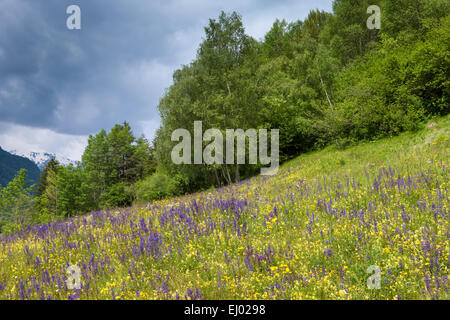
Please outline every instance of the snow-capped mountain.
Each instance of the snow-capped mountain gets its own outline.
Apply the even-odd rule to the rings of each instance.
[[[61,165],[66,166],[70,164],[74,165],[75,167],[78,163],[78,161],[75,161],[68,158],[51,153],[43,152],[34,152],[24,153],[16,152],[16,150],[10,150],[9,153],[24,157],[29,159],[35,163],[41,171],[42,171],[47,163],[52,159],[56,159]]]

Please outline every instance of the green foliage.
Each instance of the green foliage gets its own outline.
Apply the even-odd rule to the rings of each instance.
[[[90,202],[91,198],[89,195],[91,191],[91,187],[87,182],[86,172],[80,167],[67,166],[69,167],[60,167],[58,173],[58,198],[59,202],[58,207],[59,211],[59,215],[66,217],[72,216],[78,214],[84,213],[92,209],[95,205]]]
[[[152,151],[147,140],[143,137],[136,139],[133,134],[130,125],[126,123],[114,126],[109,134],[104,129],[97,135],[89,137],[88,145],[83,155],[82,160],[85,182],[89,190],[88,197],[87,206],[91,205],[90,209],[106,208],[130,204],[132,200],[132,194],[125,190],[137,181],[154,172],[156,166]]]
[[[350,67],[344,70],[338,75],[336,83],[336,110],[330,110],[330,125],[335,131],[328,132],[331,136],[343,138],[370,139],[382,136],[398,134],[403,131],[416,130],[426,116],[447,114],[449,110],[450,100],[449,101],[450,45],[449,31],[449,18],[444,18],[440,26],[429,31],[424,40],[419,39],[413,42],[405,42],[401,39],[396,39],[385,37],[375,50],[366,55]]]
[[[42,172],[39,185],[36,192],[36,197],[37,209],[39,213],[39,222],[45,222],[50,217],[58,215],[58,175],[60,167],[59,162],[52,158],[46,165]]]
[[[177,174],[173,176],[170,176],[160,170],[144,179],[138,182],[134,185],[135,201],[136,203],[140,204],[165,198],[184,194],[188,192],[189,185],[187,177],[186,177],[181,174]]]
[[[425,33],[429,24],[438,23],[440,19],[448,15],[450,11],[450,3],[446,0],[384,0],[382,7],[382,32],[392,37],[396,37],[400,35],[407,35],[414,38],[418,37],[422,37]]]
[[[407,90],[416,96],[420,99],[427,114],[432,115],[444,115],[449,113],[450,109],[450,38],[449,34],[450,26],[450,16],[441,19],[441,23],[427,33],[424,40],[418,41],[409,54],[405,73]]]
[[[368,29],[366,24],[368,19],[367,8],[371,5],[377,5],[381,6],[382,0],[335,0],[333,3],[333,10],[334,14],[328,20],[323,32],[320,36],[322,40],[329,48],[333,56],[338,59],[342,65],[346,65],[354,59],[366,53],[370,48],[372,43],[378,39],[378,30],[372,30]]]
[[[234,166],[183,165],[177,166],[173,165],[170,157],[173,144],[171,140],[171,133],[177,128],[185,128],[193,135],[193,123],[197,120],[202,121],[204,130],[211,128],[216,128],[223,131],[228,128],[255,128],[258,124],[258,90],[255,76],[261,57],[258,52],[259,46],[255,40],[245,34],[240,16],[236,12],[228,15],[222,12],[218,20],[211,19],[205,30],[205,39],[201,44],[195,61],[174,73],[174,82],[160,102],[158,107],[162,118],[162,127],[158,131],[154,142],[158,162],[172,175],[181,174],[188,179],[190,186],[189,191],[211,186],[211,180],[219,184],[232,182],[230,171],[234,170],[234,175],[238,180],[241,175],[238,167]]]
[[[137,183],[135,187],[136,201],[138,203],[143,203],[161,199],[172,195],[173,189],[170,179],[166,174],[160,173],[155,173],[154,175],[150,176],[143,180]]]
[[[14,178],[8,185],[0,190],[0,231],[6,224],[10,230],[15,225],[24,225],[29,224],[32,220],[32,216],[34,203],[32,195],[35,185],[27,187],[27,173],[26,169],[21,169]]]
[[[131,205],[133,197],[131,190],[124,182],[119,182],[109,187],[107,191],[103,193],[100,197],[100,207],[108,209],[118,207],[125,207]]]
[[[110,159],[109,148],[107,142],[107,134],[105,130],[102,130],[94,136],[89,136],[88,144],[82,157],[82,164],[86,172],[86,179],[91,188],[91,193],[90,195],[92,203],[97,204],[99,200],[101,193],[105,191],[108,185],[112,185],[111,178],[111,173],[113,169]]]
[[[36,190],[36,195],[39,196],[44,194],[46,189],[48,185],[47,178],[49,171],[56,171],[58,166],[60,165],[58,161],[56,159],[52,158],[46,165],[42,171],[40,176],[39,183]]]
[[[129,125],[125,123],[121,125],[115,125],[109,133],[104,130],[89,138],[88,145],[83,155],[83,164],[77,167],[70,166],[66,167],[61,166],[54,160],[50,161],[42,173],[37,193],[34,219],[38,224],[83,213],[101,208],[104,209],[127,206],[131,204],[134,198],[132,186],[135,182],[153,173],[156,167],[153,152],[144,136],[136,139],[133,134]]]

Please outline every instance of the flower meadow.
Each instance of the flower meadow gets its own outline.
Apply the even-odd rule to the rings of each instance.
[[[343,150],[330,147],[322,151],[303,155],[283,165],[274,177],[259,176],[223,188],[151,203],[143,206],[90,213],[64,221],[28,227],[13,235],[0,235],[0,299],[449,299],[450,244],[449,211],[449,119],[445,118],[435,127],[420,132],[363,144]],[[67,283],[69,266],[77,266],[81,272],[80,289],[69,289]],[[366,272],[370,266],[380,267],[380,289],[368,289],[367,282],[371,274]]]

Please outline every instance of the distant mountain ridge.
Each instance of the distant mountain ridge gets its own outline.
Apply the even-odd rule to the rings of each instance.
[[[27,175],[28,179],[27,182],[29,185],[38,183],[40,176],[40,170],[36,164],[28,158],[17,155],[12,154],[4,150],[0,146],[0,186],[4,187],[12,180],[19,170],[23,168],[27,170]]]
[[[28,154],[24,153],[20,153],[15,150],[11,150],[10,153],[16,155],[27,158],[35,163],[37,166],[41,171],[45,168],[46,164],[52,159],[56,159],[61,165],[66,166],[71,164],[75,166],[77,165],[79,161],[75,161],[70,159],[53,153],[41,152],[29,152]]]

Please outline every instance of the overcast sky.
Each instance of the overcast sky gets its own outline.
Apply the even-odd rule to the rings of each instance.
[[[276,18],[285,19],[289,22],[305,18],[310,10],[317,8],[331,12],[332,0],[100,0],[0,0],[0,146],[4,149],[22,152],[37,151],[53,152],[80,161],[89,134],[94,134],[103,128],[108,130],[116,123],[128,121],[136,135],[144,134],[151,140],[160,122],[157,109],[157,104],[165,89],[171,84],[173,72],[183,64],[187,64],[195,58],[196,52],[209,18],[217,18],[221,10],[228,13],[235,11],[241,14],[247,34],[260,40],[271,27]],[[68,30],[66,26],[66,8],[74,3],[81,8],[81,30]]]

